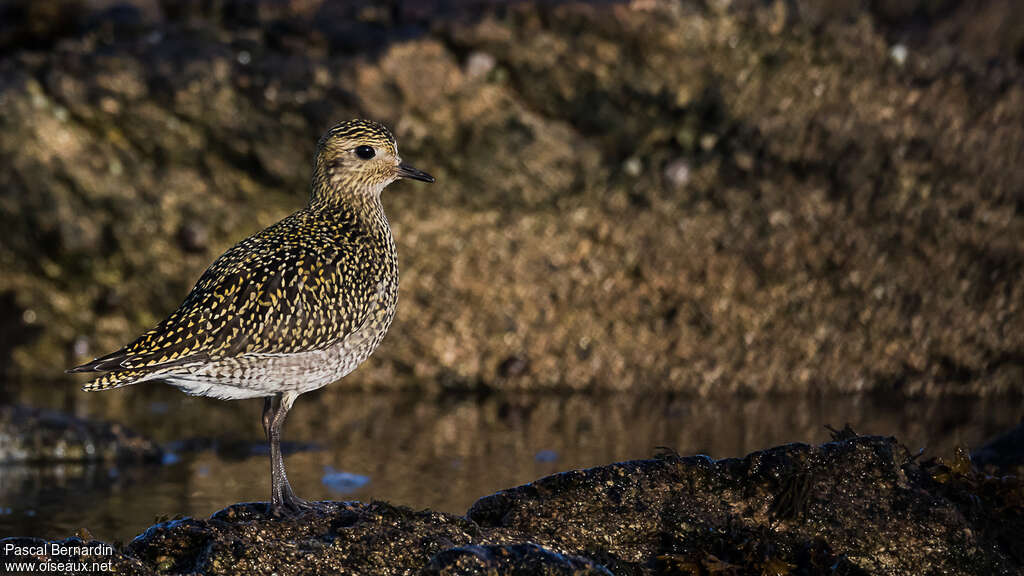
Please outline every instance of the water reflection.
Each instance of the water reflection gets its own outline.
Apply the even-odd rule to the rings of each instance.
[[[286,423],[289,477],[298,494],[308,499],[385,499],[395,503],[461,513],[478,497],[558,471],[651,456],[660,445],[684,454],[703,453],[716,457],[740,456],[757,449],[791,441],[821,442],[829,438],[825,425],[840,427],[849,422],[858,432],[898,436],[913,449],[926,448],[928,453],[948,453],[958,442],[974,446],[1021,421],[1024,411],[1020,401],[995,398],[896,399],[877,396],[719,398],[619,395],[508,395],[423,397],[413,394],[348,393],[328,389],[301,398]],[[80,414],[118,419],[174,449],[166,465],[119,467],[98,465],[0,466],[0,536],[18,535],[64,538],[83,526],[102,539],[129,539],[161,516],[206,516],[230,503],[267,498],[269,474],[259,421],[260,402],[226,402],[188,398],[168,388],[152,387],[104,395],[82,395],[88,404],[72,404]]]

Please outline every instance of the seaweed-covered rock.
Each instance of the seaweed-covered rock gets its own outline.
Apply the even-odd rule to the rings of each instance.
[[[666,457],[659,461],[628,462],[591,470],[567,472],[479,500],[467,514],[483,528],[530,534],[541,545],[574,550],[603,550],[613,571],[638,569],[656,558],[665,568],[714,564],[757,573],[786,565],[796,573],[813,572],[815,566],[838,565],[872,574],[968,573],[996,574],[1020,567],[1011,548],[993,549],[985,542],[1001,538],[976,532],[988,523],[979,516],[969,520],[954,500],[935,497],[944,487],[914,463],[904,448],[891,439],[861,437],[819,446],[789,445],[754,453],[743,459],[711,460],[700,457]],[[1010,523],[999,530],[1005,537],[1024,527],[1024,510],[1017,508],[1004,517]],[[987,514],[999,515],[999,507],[1014,501],[988,501]],[[1020,488],[1020,480],[1010,479],[1006,486]]]
[[[587,559],[569,555],[558,554],[532,543],[507,545],[468,546],[448,549],[434,556],[428,566],[423,572],[424,576],[462,575],[469,576],[612,576],[607,569]]]
[[[64,413],[16,405],[0,406],[0,464],[9,464],[18,462],[127,461],[144,462],[160,461],[163,451],[158,445],[119,424],[81,419]]]
[[[266,504],[238,504],[205,520],[186,518],[155,525],[108,558],[124,574],[415,574],[451,575],[582,574],[646,575],[651,574],[851,574],[1017,574],[1024,568],[1020,539],[1024,531],[1024,484],[1019,478],[985,476],[964,457],[920,463],[892,438],[860,437],[847,431],[836,441],[819,446],[792,444],[754,453],[744,458],[719,460],[673,455],[562,473],[481,499],[462,517],[428,511],[417,512],[385,503],[321,503],[321,509],[298,518],[274,519],[265,515]],[[40,560],[82,561],[74,556]]]

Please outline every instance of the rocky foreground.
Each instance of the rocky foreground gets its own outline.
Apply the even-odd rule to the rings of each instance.
[[[322,503],[322,510],[294,519],[270,519],[261,504],[236,504],[205,520],[185,518],[154,525],[131,542],[104,556],[38,556],[35,561],[79,562],[108,561],[119,574],[436,574],[455,575],[600,574],[765,575],[808,574],[881,575],[908,574],[1019,574],[1024,568],[1024,486],[1019,477],[988,475],[975,468],[967,456],[921,462],[893,438],[857,436],[848,430],[836,433],[836,440],[819,446],[792,444],[753,453],[742,459],[715,460],[666,453],[657,458],[562,473],[480,499],[463,517],[429,511],[416,511],[382,502]],[[43,540],[17,538],[0,541],[0,550],[9,545],[42,547]],[[64,546],[100,545],[74,538],[59,543]]]

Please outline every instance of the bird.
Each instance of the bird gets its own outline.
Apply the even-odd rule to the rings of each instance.
[[[356,118],[331,127],[317,143],[308,204],[280,221],[234,245],[212,263],[175,311],[122,349],[69,369],[68,373],[101,373],[82,390],[101,391],[152,381],[170,384],[190,395],[228,400],[264,398],[262,422],[269,447],[271,466],[271,498],[267,510],[276,516],[294,516],[317,506],[296,496],[286,476],[280,441],[284,419],[299,396],[345,377],[377,350],[394,317],[398,298],[398,263],[396,246],[381,200],[381,191],[396,180],[407,179],[433,183],[434,177],[402,162],[394,135],[384,124]]]

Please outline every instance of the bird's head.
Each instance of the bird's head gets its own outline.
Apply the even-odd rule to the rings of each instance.
[[[343,196],[378,197],[385,187],[396,180],[406,178],[430,183],[435,181],[433,177],[404,163],[398,154],[397,143],[389,129],[378,122],[357,119],[339,123],[324,134],[318,143],[313,180],[312,202],[325,201],[329,202]]]

